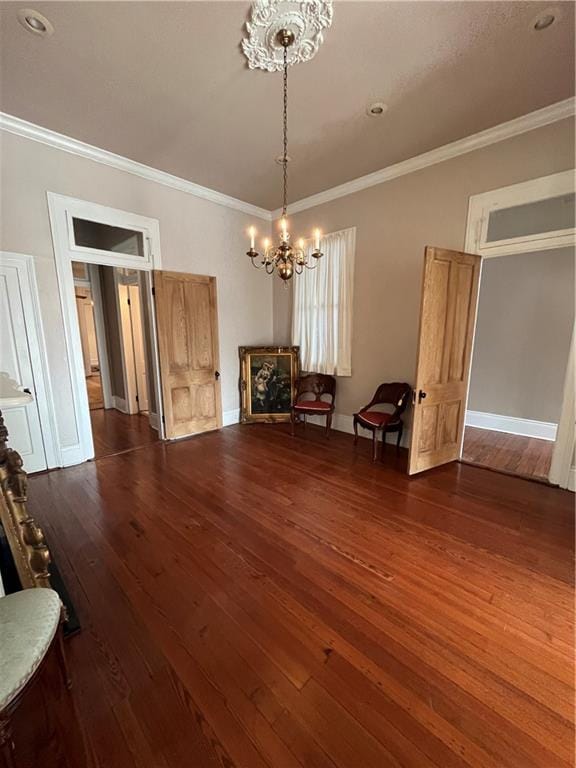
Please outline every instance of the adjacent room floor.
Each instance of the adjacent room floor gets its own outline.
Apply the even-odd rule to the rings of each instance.
[[[101,378],[100,374],[96,373],[86,377],[86,385],[88,394],[89,406],[90,410],[98,409],[104,407],[104,404],[102,390]]]
[[[162,444],[29,479],[30,512],[41,521],[84,628],[67,642],[77,706],[98,766],[109,768],[233,768],[380,768],[406,766],[417,768],[557,768],[573,764],[572,588],[573,494],[456,462],[411,479],[402,472],[406,457],[388,451],[385,464],[371,462],[369,444],[336,432],[328,442],[318,427],[292,439],[285,424],[236,426],[174,444]]]
[[[548,480],[554,443],[551,441],[526,437],[472,427],[466,427],[465,431],[462,460],[467,462],[503,472],[544,481]]]
[[[124,451],[149,445],[158,441],[158,433],[150,426],[148,413],[126,414],[114,409],[104,409],[90,410],[95,455],[96,459],[116,454]]]

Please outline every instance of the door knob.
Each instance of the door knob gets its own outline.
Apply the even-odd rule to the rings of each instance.
[[[418,401],[419,403],[426,398],[427,394],[425,391],[421,390],[419,390],[418,397]]]
[[[218,380],[219,380],[220,376],[220,372],[216,370],[214,376],[215,374],[215,379]]]

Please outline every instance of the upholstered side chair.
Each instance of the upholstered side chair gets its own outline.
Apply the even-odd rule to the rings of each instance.
[[[315,373],[310,373],[300,377],[297,382],[295,401],[291,411],[292,436],[295,434],[295,425],[298,418],[302,417],[305,429],[307,415],[320,416],[326,416],[326,436],[329,437],[335,405],[336,381],[334,377],[330,375]]]
[[[406,383],[394,382],[392,383],[384,383],[379,386],[370,402],[354,414],[353,420],[354,428],[354,442],[357,443],[358,435],[358,425],[372,432],[373,448],[373,461],[377,461],[378,435],[382,433],[382,455],[384,450],[386,432],[398,433],[397,442],[397,451],[399,449],[403,431],[403,423],[402,416],[408,404],[412,387]],[[389,406],[394,410],[386,411],[376,409],[380,405]]]

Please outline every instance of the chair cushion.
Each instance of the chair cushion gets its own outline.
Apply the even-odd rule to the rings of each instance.
[[[61,602],[57,592],[46,588],[30,588],[0,598],[0,711],[4,709],[23,689],[41,663],[58,629],[61,612]]]
[[[305,400],[297,402],[294,406],[294,409],[299,410],[309,410],[324,411],[331,410],[333,406],[329,402],[318,400]]]
[[[371,426],[380,427],[398,423],[399,419],[392,420],[393,414],[376,411],[365,411],[358,414],[357,415],[358,420],[366,423]]]

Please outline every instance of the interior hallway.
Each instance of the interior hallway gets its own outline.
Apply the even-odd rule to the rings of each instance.
[[[86,385],[88,394],[89,406],[90,410],[100,409],[104,407],[103,395],[102,390],[101,377],[99,373],[94,373],[91,375],[86,377]]]
[[[158,441],[158,433],[150,426],[148,413],[141,413],[129,415],[114,409],[101,409],[90,410],[95,455],[96,459],[151,444]]]
[[[335,431],[328,442],[319,427],[291,439],[288,424],[234,426],[174,444],[161,444],[29,479],[29,509],[42,525],[80,617],[83,630],[67,642],[75,699],[98,766],[113,768],[215,768],[390,768],[401,765],[422,768],[569,768],[573,754],[573,494],[456,462],[412,478],[402,472],[406,454],[389,451],[388,462],[372,464],[368,442]],[[281,468],[270,459],[282,455]]]
[[[468,426],[465,428],[462,460],[469,463],[528,478],[547,481],[550,470],[554,442],[546,440],[527,437]]]

